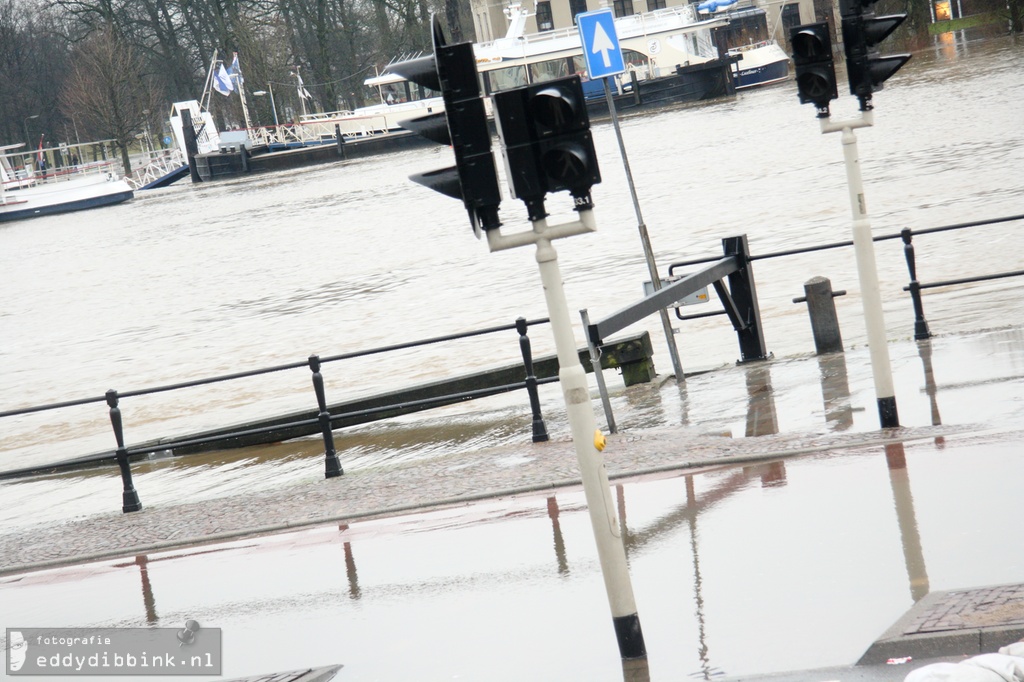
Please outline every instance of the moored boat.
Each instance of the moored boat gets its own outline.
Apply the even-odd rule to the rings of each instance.
[[[75,145],[27,151],[15,151],[25,146],[21,143],[0,147],[0,222],[78,211],[121,203],[133,198],[133,191],[121,176],[116,162],[108,160],[79,162],[78,147],[86,148],[90,145]],[[64,161],[63,165],[48,170],[45,165],[46,156]],[[33,159],[45,161],[35,165]]]
[[[725,17],[729,19],[729,26],[721,31],[725,38],[724,42],[728,55],[739,58],[732,65],[733,84],[737,90],[772,84],[788,79],[790,57],[778,44],[768,24],[766,10],[751,6],[736,8],[735,3],[724,0],[707,0],[698,7],[698,12],[723,12]]]

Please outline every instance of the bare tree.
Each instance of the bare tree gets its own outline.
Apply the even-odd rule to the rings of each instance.
[[[87,128],[106,139],[111,140],[120,151],[126,174],[131,171],[129,148],[144,125],[147,111],[157,108],[156,99],[142,76],[142,69],[133,49],[109,32],[96,32],[79,47],[61,93],[61,106],[66,115],[74,113],[84,120]]]

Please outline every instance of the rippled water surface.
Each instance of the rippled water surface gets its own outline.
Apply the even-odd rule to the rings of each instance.
[[[125,391],[345,352],[546,316],[536,265],[529,248],[493,254],[473,238],[460,204],[409,182],[407,174],[449,164],[450,150],[431,148],[279,173],[140,193],[130,204],[0,226],[0,410],[99,395],[109,388]],[[622,131],[643,214],[661,271],[674,261],[717,254],[722,237],[747,233],[754,253],[850,238],[849,208],[839,135],[821,135],[811,108],[799,105],[791,82],[718,102],[622,120]],[[1024,49],[1008,38],[948,45],[921,52],[876,95],[876,126],[857,132],[870,214],[876,234],[1021,213],[1024,185],[1024,137],[1016,95],[1024,86]],[[647,270],[613,129],[603,124],[594,129],[604,180],[594,191],[600,232],[557,243],[571,311],[587,307],[595,320],[638,298]],[[183,433],[314,405],[308,370],[297,371],[122,401],[127,442]],[[779,358],[813,349],[805,309],[791,302],[811,276],[824,275],[851,294],[837,300],[847,346],[864,344],[853,252],[847,248],[804,257],[757,261],[755,268],[768,348]],[[331,401],[517,360],[518,348],[513,332],[329,365],[324,370]],[[0,470],[60,460],[113,447],[106,407],[101,403],[56,412],[0,420]],[[918,238],[919,273],[924,281],[1020,268],[1017,223]],[[937,333],[1002,326],[1019,312],[1019,279],[946,289],[927,297],[929,318]],[[731,364],[738,354],[734,335],[723,317],[676,323],[682,365],[687,371]],[[901,243],[897,239],[876,246],[890,338],[909,338],[914,330]],[[508,231],[527,227],[522,204],[507,199],[501,212]],[[648,320],[661,372],[672,371],[657,317]],[[462,411],[521,408],[521,395],[474,403]],[[553,351],[548,329],[540,326],[531,334],[537,355]],[[853,115],[856,101],[845,96],[832,107],[835,118]],[[555,220],[569,213],[565,196],[548,201]]]

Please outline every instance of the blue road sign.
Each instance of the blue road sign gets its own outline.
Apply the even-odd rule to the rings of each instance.
[[[614,22],[614,15],[611,9],[604,9],[577,14],[577,23],[583,49],[588,74],[591,79],[596,79],[623,73],[626,69]]]

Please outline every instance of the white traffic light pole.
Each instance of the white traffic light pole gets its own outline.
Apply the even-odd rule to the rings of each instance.
[[[852,130],[873,125],[873,111],[861,111],[861,119],[833,123],[827,116],[819,118],[822,133],[841,132],[853,221],[852,226],[853,238],[875,389],[881,425],[884,428],[899,427],[899,421],[894,391],[878,277],[870,222],[867,215],[856,137]]]
[[[534,244],[559,363],[559,376],[575,448],[620,652],[623,659],[645,658],[646,651],[628,570],[625,551],[611,493],[603,457],[604,437],[598,428],[590,400],[585,371],[580,362],[571,323],[561,274],[552,240],[596,231],[592,209],[581,209],[578,220],[560,225],[548,225],[546,219],[532,221],[533,231],[502,235],[498,228],[486,231],[488,245],[491,252]]]

